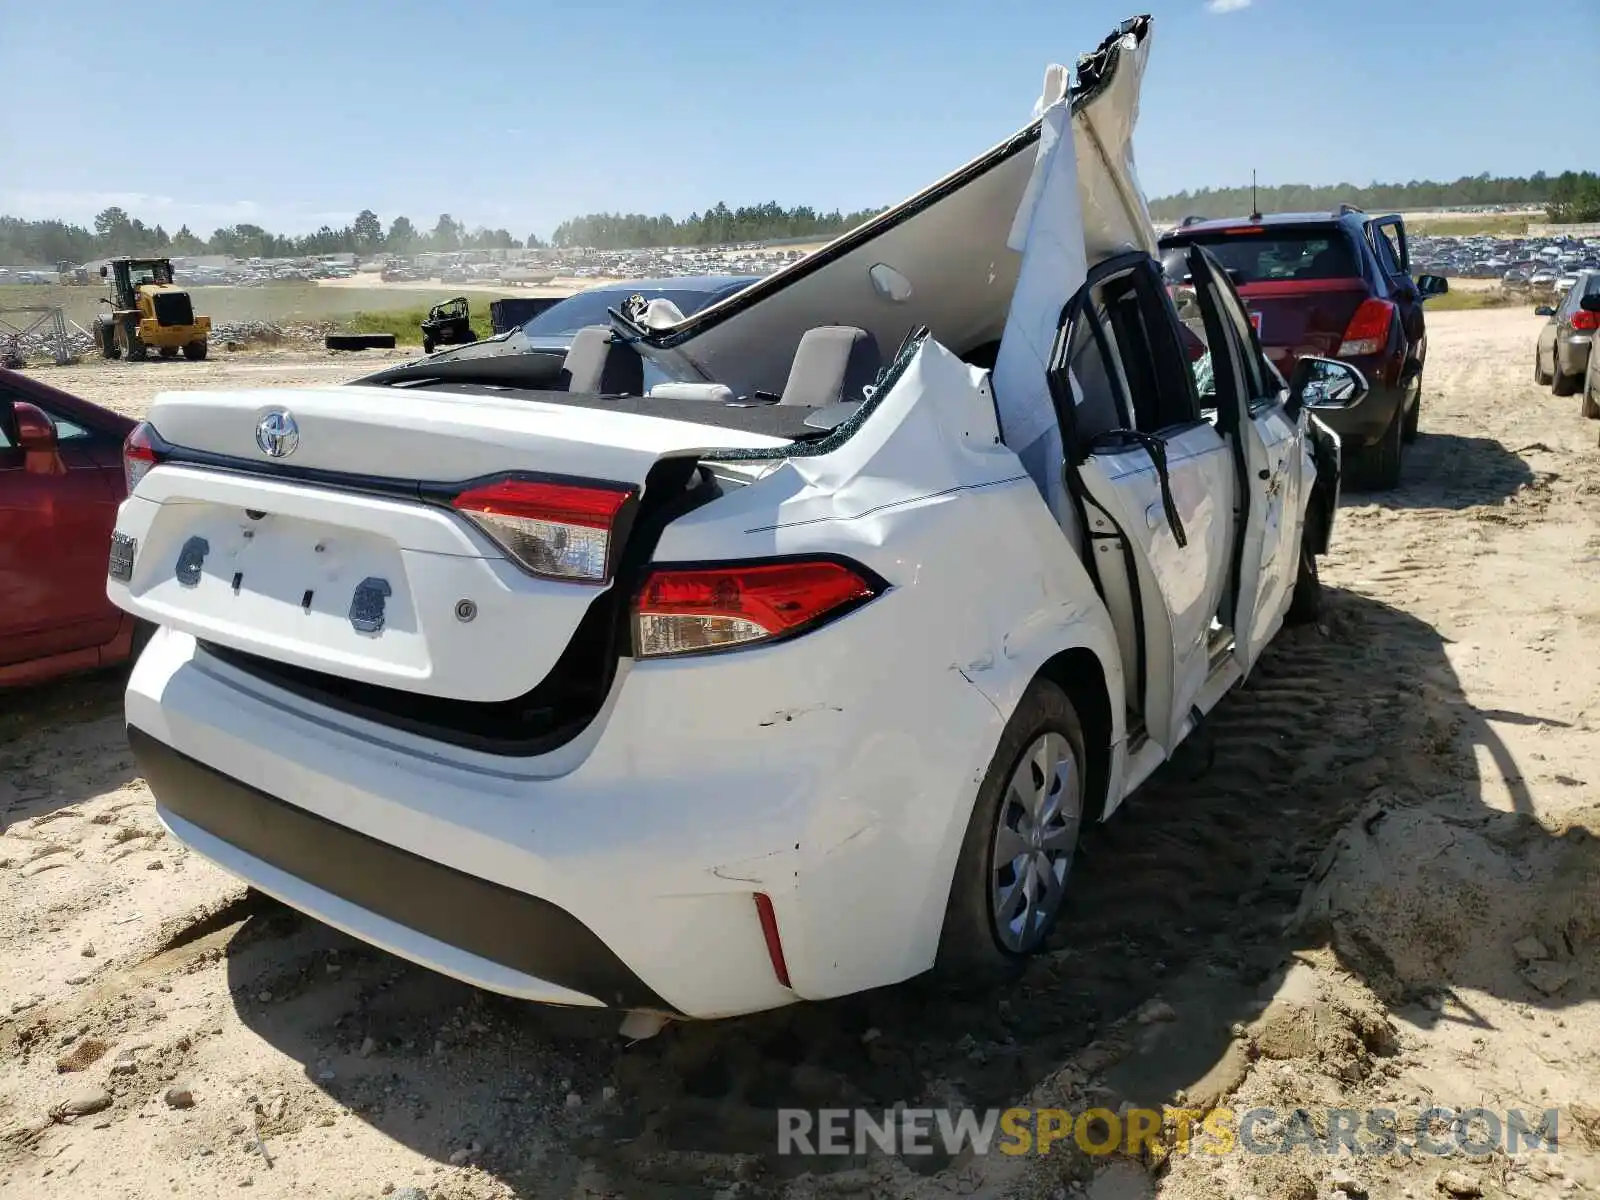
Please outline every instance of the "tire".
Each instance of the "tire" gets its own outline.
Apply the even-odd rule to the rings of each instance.
[[[1534,366],[1533,377],[1535,384],[1541,386],[1549,386],[1552,381],[1551,376],[1543,371],[1542,364],[1539,353],[1536,348],[1535,364]]]
[[[423,354],[431,354],[434,348],[434,344],[431,338],[425,337],[422,344]]]
[[[115,359],[120,357],[120,349],[117,347],[114,328],[110,322],[102,320],[95,323],[95,339],[101,355],[105,359]]]
[[[357,334],[342,334],[330,333],[325,336],[325,347],[330,350],[346,351],[372,349],[393,349],[396,344],[396,335],[391,333]]]
[[[185,344],[182,348],[185,359],[191,361],[202,361],[207,358],[208,350],[208,341],[204,339],[195,339]]]
[[[1355,464],[1359,485],[1366,490],[1385,491],[1394,489],[1400,482],[1403,455],[1403,409],[1398,407],[1390,423],[1378,444],[1359,451]]]
[[[1580,410],[1583,418],[1590,419],[1600,419],[1600,389],[1597,389],[1597,380],[1600,380],[1600,373],[1593,368],[1587,372]]]
[[[1583,382],[1582,376],[1564,374],[1559,369],[1558,363],[1551,384],[1552,394],[1557,397],[1566,397],[1577,393]]]
[[[959,987],[1005,982],[1019,975],[1029,957],[1042,948],[1060,916],[1085,808],[1084,742],[1081,724],[1066,694],[1053,683],[1036,679],[1024,694],[1002,734],[993,759],[981,783],[964,837],[949,894],[934,971],[944,984]],[[1055,888],[1031,887],[1013,864],[996,864],[995,852],[1003,821],[1017,853],[1013,861],[1048,864]],[[1020,887],[1023,904],[1013,929],[997,916],[996,890],[1004,891],[1008,877]],[[1055,806],[1043,824],[1048,836],[1044,844],[1031,841],[1031,803]],[[1040,753],[1056,765],[1042,785],[1034,754]]]
[[[178,355],[179,347],[170,347],[164,346],[159,348],[158,353],[160,358],[165,359],[173,359]]]
[[[1402,426],[1402,441],[1407,444],[1414,443],[1420,435],[1420,412],[1422,397],[1422,382],[1420,372],[1408,382],[1407,399],[1409,403]]]
[[[144,362],[148,356],[148,346],[141,340],[133,323],[124,323],[118,327],[118,343],[124,357],[131,362]]]
[[[1285,623],[1293,625],[1311,624],[1320,617],[1323,605],[1323,594],[1317,559],[1310,549],[1309,543],[1303,535],[1301,547],[1299,567],[1290,605],[1285,616]]]

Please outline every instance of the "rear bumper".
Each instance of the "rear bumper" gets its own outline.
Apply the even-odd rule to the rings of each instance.
[[[211,328],[211,318],[206,316],[197,316],[191,325],[162,325],[156,319],[142,318],[138,324],[138,333],[141,340],[151,344],[159,345],[164,343],[179,344],[208,336]]]
[[[174,834],[289,903],[318,909],[333,925],[364,924],[339,914],[358,911],[367,916],[365,933],[380,924],[390,928],[386,937],[373,938],[403,956],[415,958],[431,942],[428,959],[450,961],[455,974],[539,1001],[671,1012],[672,1008],[619,960],[592,931],[563,909],[537,897],[469,875],[362,834],[248,786],[169,747],[134,725],[127,734],[141,773],[158,797],[157,814]]]
[[[524,760],[453,747],[308,702],[206,653],[189,634],[160,629],[130,675],[125,712],[160,812],[179,841],[268,894],[390,952],[486,989],[542,1002],[643,1008],[703,1018],[733,1015],[895,983],[931,966],[965,813],[998,734],[997,711],[962,675],[930,659],[925,673],[896,657],[904,594],[890,594],[796,643],[695,660],[624,664],[604,709],[580,736],[552,753]],[[790,983],[780,983],[763,932],[755,894],[771,897]]]
[[[1581,376],[1585,374],[1591,352],[1593,336],[1587,333],[1564,333],[1557,338],[1556,347],[1557,370],[1562,374],[1569,376]]]

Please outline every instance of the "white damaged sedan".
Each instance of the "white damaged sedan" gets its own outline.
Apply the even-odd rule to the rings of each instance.
[[[1195,250],[1186,323],[1165,287],[1130,145],[1152,22],[1136,18],[1068,72],[1052,67],[1032,122],[999,146],[838,241],[694,316],[629,305],[560,354],[405,364],[345,387],[162,394],[125,448],[130,495],[119,512],[107,587],[117,605],[161,627],[133,670],[125,704],[129,737],[165,824],[183,842],[259,889],[358,937],[477,986],[537,1001],[704,1019],[889,985],[932,969],[1004,979],[1042,945],[1059,915],[1082,823],[1106,818],[1250,669],[1288,616],[1312,614],[1340,486],[1338,445],[1312,410],[1359,399],[1366,383],[1345,364],[1307,359],[1287,384],[1266,360],[1224,271]],[[645,359],[670,381],[641,387]]]

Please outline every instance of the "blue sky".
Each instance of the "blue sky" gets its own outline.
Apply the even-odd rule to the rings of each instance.
[[[199,233],[246,220],[283,233],[345,223],[364,206],[429,227],[441,212],[515,234],[547,233],[564,217],[598,209],[686,214],[721,200],[857,208],[896,202],[1023,125],[1050,60],[1070,63],[1140,5],[1132,0],[811,0],[793,5],[722,0],[523,0],[320,0],[220,6],[162,3],[68,6],[0,1],[0,213],[87,221],[109,203],[172,231],[186,222]],[[1528,7],[1500,0],[1146,0],[1158,20],[1135,151],[1147,193],[1247,182],[1253,166],[1264,182],[1366,182],[1600,168],[1600,138],[1579,136],[1571,114],[1600,112],[1597,73],[1577,71],[1581,48],[1600,46],[1600,5],[1580,0],[1552,20],[1528,20]]]

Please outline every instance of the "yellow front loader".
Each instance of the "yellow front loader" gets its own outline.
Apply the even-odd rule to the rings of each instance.
[[[101,268],[101,277],[111,279],[111,296],[101,301],[111,306],[111,311],[97,316],[94,334],[103,358],[125,357],[130,361],[144,361],[153,347],[162,358],[174,358],[181,352],[185,358],[194,361],[206,359],[211,323],[209,316],[196,316],[188,290],[174,286],[171,259],[119,257]]]

